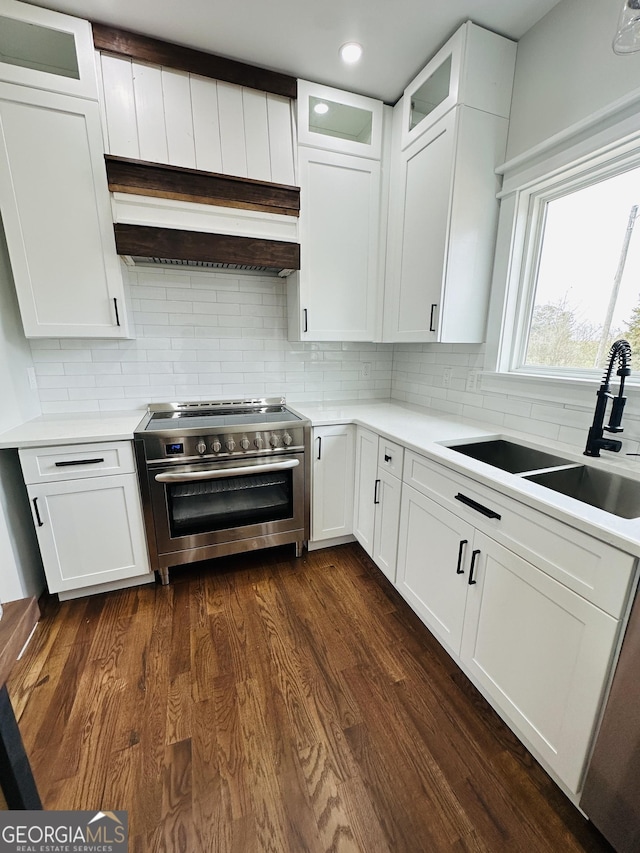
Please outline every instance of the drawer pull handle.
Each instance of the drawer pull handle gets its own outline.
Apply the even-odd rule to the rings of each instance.
[[[33,500],[33,504],[37,522],[38,526],[39,527],[40,527],[44,526],[39,511],[37,503],[38,499],[39,498],[34,498]]]
[[[378,504],[380,503],[379,496],[379,488],[381,480],[376,478],[375,482],[374,493],[374,504]]]
[[[469,578],[468,581],[468,585],[474,585],[478,582],[474,578],[474,572],[478,555],[481,553],[480,549],[475,549],[472,553],[472,557],[471,561]]]
[[[499,520],[501,519],[501,515],[493,510],[460,493],[455,496],[455,499],[487,517]]]
[[[388,463],[392,461],[392,456],[385,453],[384,458],[385,463]]]
[[[460,540],[458,556],[456,572],[458,574],[464,574],[464,570],[461,567],[464,548],[468,543],[468,540]]]
[[[321,459],[322,437],[318,437],[318,451],[317,460],[321,460]]]
[[[55,467],[65,467],[81,465],[88,464],[98,464],[104,462],[104,458],[94,458],[90,459],[84,459],[74,460],[60,461],[55,463]]]

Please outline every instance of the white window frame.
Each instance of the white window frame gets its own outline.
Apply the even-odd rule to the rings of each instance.
[[[632,119],[625,118],[598,133],[586,134],[575,144],[551,147],[547,155],[514,161],[514,169],[507,163],[501,170],[505,175],[501,204],[486,352],[482,383],[483,389],[567,402],[582,399],[585,391],[600,383],[602,371],[598,369],[527,367],[523,364],[531,317],[546,203],[569,192],[640,165],[640,123],[637,116]],[[640,385],[640,353],[635,353],[629,385]]]

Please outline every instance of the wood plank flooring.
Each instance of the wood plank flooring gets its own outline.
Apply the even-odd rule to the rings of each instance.
[[[506,727],[356,544],[310,553],[297,561],[288,547],[172,570],[172,585],[144,587],[63,603],[48,600],[40,627],[8,685],[45,808],[52,809],[128,809],[133,853],[322,853],[438,853],[444,851],[603,853],[612,849],[557,788]]]

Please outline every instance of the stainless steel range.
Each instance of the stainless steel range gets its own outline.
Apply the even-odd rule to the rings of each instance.
[[[170,566],[278,545],[295,543],[298,557],[309,537],[309,508],[310,422],[285,405],[285,398],[207,402],[152,404],[134,434],[151,567],[159,572],[163,583],[168,583]]]

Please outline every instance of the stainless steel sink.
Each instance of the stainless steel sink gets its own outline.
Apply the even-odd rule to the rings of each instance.
[[[640,517],[640,482],[609,472],[582,465],[577,465],[570,468],[527,475],[524,479],[541,485],[572,498],[620,517],[630,519]]]
[[[449,446],[449,449],[459,452],[464,455],[511,473],[517,474],[565,465],[572,464],[571,461],[542,451],[502,439],[494,439],[485,441]]]

